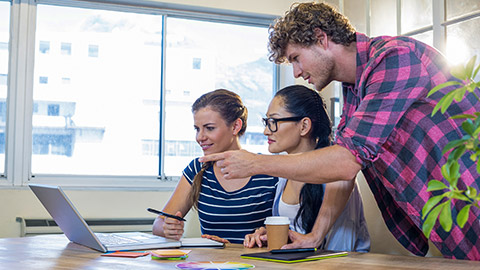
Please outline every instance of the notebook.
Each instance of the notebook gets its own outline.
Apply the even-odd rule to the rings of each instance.
[[[56,186],[51,186],[36,184],[30,184],[28,185],[70,241],[86,246],[99,251],[104,252],[123,250],[151,249],[162,248],[172,248],[181,246],[181,242],[174,240],[146,233],[139,232],[111,233],[94,233],[90,228],[60,187]]]
[[[286,263],[294,263],[308,261],[318,260],[338,257],[347,256],[348,254],[347,252],[341,251],[318,250],[316,251],[311,251],[291,253],[278,253],[264,252],[256,253],[242,254],[241,257],[247,259],[253,259],[270,261]]]

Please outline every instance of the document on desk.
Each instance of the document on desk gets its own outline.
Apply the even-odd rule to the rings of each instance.
[[[266,252],[243,254],[242,253],[241,258],[262,260],[278,262],[287,263],[294,263],[308,261],[319,260],[338,257],[347,256],[348,254],[347,252],[341,251],[317,250],[319,251],[312,251],[289,253],[278,253]]]
[[[180,239],[181,245],[183,247],[205,247],[220,248],[224,248],[225,244],[217,241],[211,240],[212,239],[197,237],[199,238],[184,238]]]

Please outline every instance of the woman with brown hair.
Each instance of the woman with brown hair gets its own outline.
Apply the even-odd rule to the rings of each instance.
[[[233,243],[242,243],[245,235],[254,232],[255,228],[261,227],[266,217],[271,215],[276,185],[278,178],[265,175],[257,175],[233,181],[224,179],[219,167],[214,163],[200,163],[196,157],[184,170],[183,174],[175,190],[162,211],[184,217],[193,206],[198,210],[202,234],[209,236],[215,236],[229,241]],[[241,149],[239,138],[245,133],[248,113],[239,96],[229,90],[219,89],[203,95],[194,102],[192,109],[196,134],[196,140],[202,149],[205,155],[231,150],[237,150]],[[179,240],[182,236],[184,231],[184,222],[171,218],[160,216],[154,221],[153,234]]]

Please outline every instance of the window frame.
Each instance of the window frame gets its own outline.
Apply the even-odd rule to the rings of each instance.
[[[17,0],[11,2],[10,23],[10,42],[8,80],[6,136],[5,157],[5,173],[0,176],[0,186],[24,186],[32,182],[44,184],[80,187],[87,188],[115,188],[169,190],[175,187],[180,176],[164,176],[163,157],[165,153],[164,145],[165,75],[165,56],[166,20],[170,17],[251,26],[268,27],[276,17],[271,15],[254,14],[244,12],[149,1],[145,0],[94,0],[90,1],[74,0]],[[163,33],[162,60],[160,96],[161,128],[159,136],[160,146],[160,161],[159,168],[162,175],[154,176],[121,176],[97,175],[32,174],[31,169],[32,153],[32,127],[34,71],[36,12],[38,4],[128,12],[161,15],[163,16]],[[273,79],[273,88],[274,92],[278,89],[279,75],[279,66],[274,64]]]

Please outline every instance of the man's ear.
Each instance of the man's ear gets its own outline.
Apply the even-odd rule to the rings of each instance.
[[[309,117],[305,117],[301,120],[300,125],[301,123],[301,131],[300,135],[302,136],[306,136],[312,129],[313,128],[312,121]]]
[[[315,28],[314,31],[315,35],[317,39],[317,44],[325,49],[328,47],[328,37],[326,33],[319,28]]]
[[[233,135],[235,135],[235,136],[239,133],[243,126],[243,121],[239,118],[238,118],[234,121],[233,126]]]

